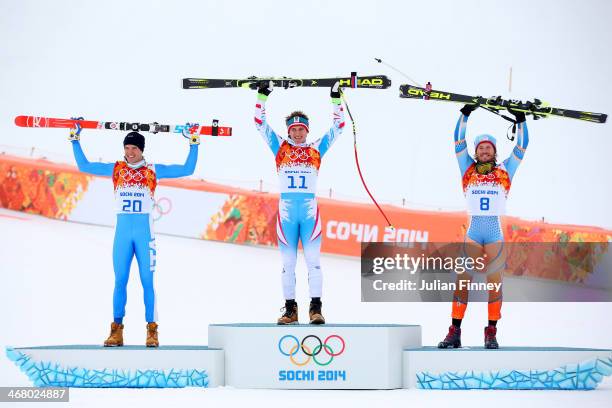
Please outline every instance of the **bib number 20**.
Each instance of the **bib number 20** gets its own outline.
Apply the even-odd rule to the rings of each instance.
[[[297,188],[301,189],[305,189],[307,188],[305,184],[306,178],[305,176],[298,176],[299,180],[299,182],[298,180],[299,185],[296,185],[295,181],[295,176],[289,175],[288,177],[290,181],[288,188],[293,189]]]
[[[483,211],[488,211],[490,208],[490,198],[486,197],[482,197],[481,199],[480,197],[480,210]]]
[[[142,204],[141,200],[123,200],[123,205],[122,210],[123,212],[127,212],[140,213],[142,210]]]

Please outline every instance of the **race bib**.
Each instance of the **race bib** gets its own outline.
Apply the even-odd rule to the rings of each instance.
[[[315,169],[302,167],[294,167],[279,170],[279,178],[281,189],[281,193],[309,193],[316,194],[317,171]]]
[[[137,169],[133,169],[127,166],[125,162],[118,162],[114,168],[113,179],[115,194],[115,208],[117,213],[122,214],[147,214],[151,213],[154,203],[154,193],[156,186],[156,177],[154,169],[154,165],[150,164]]]
[[[477,185],[468,187],[465,193],[468,206],[468,214],[478,216],[500,216],[505,214],[506,196],[504,189],[499,185]]]
[[[137,214],[142,213],[147,214],[151,212],[153,207],[154,201],[148,191],[134,187],[126,187],[128,188],[123,188],[115,192],[115,205],[117,213],[126,214]]]

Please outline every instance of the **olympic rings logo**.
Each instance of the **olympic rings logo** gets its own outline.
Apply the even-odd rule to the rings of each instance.
[[[153,217],[154,221],[158,221],[161,217],[168,214],[172,209],[172,203],[170,199],[166,197],[161,197],[154,202],[153,206],[153,210],[154,214]]]
[[[496,179],[496,175],[495,172],[491,172],[487,174],[483,174],[475,173],[476,179],[481,182],[493,181]]]
[[[291,149],[289,154],[288,155],[289,159],[292,161],[298,161],[296,160],[305,161],[309,159],[310,157],[309,151],[302,148],[297,148],[295,149]]]
[[[293,364],[300,367],[307,365],[312,359],[318,366],[327,366],[338,356],[342,354],[345,350],[346,345],[344,340],[340,335],[332,334],[323,341],[316,335],[308,335],[303,338],[301,342],[294,335],[286,335],[280,338],[278,344],[278,348],[281,354],[288,357]],[[337,352],[327,343],[334,338],[341,346]],[[307,357],[298,362],[295,358],[300,351]],[[322,351],[328,356],[325,360],[321,359],[320,355]],[[316,345],[312,348],[312,344],[308,345],[310,338]]]
[[[123,180],[128,181],[140,182],[144,179],[144,175],[140,172],[138,170],[134,170],[129,168],[124,168],[119,171],[119,175]]]

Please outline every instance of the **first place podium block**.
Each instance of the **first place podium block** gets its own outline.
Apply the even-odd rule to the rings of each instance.
[[[241,388],[321,389],[393,389],[402,387],[402,349],[421,346],[421,326],[386,324],[340,324],[306,325],[246,324],[214,324],[209,326],[209,346],[225,350],[225,385]]]

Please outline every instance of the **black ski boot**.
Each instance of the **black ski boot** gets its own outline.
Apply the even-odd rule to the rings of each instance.
[[[495,326],[490,325],[486,327],[485,326],[484,333],[485,337],[484,342],[484,347],[487,349],[498,349],[499,347],[496,337],[496,331],[497,331]]]
[[[438,348],[446,349],[450,347],[455,348],[461,348],[461,328],[454,325],[449,326],[449,331],[444,340],[438,344]]]

